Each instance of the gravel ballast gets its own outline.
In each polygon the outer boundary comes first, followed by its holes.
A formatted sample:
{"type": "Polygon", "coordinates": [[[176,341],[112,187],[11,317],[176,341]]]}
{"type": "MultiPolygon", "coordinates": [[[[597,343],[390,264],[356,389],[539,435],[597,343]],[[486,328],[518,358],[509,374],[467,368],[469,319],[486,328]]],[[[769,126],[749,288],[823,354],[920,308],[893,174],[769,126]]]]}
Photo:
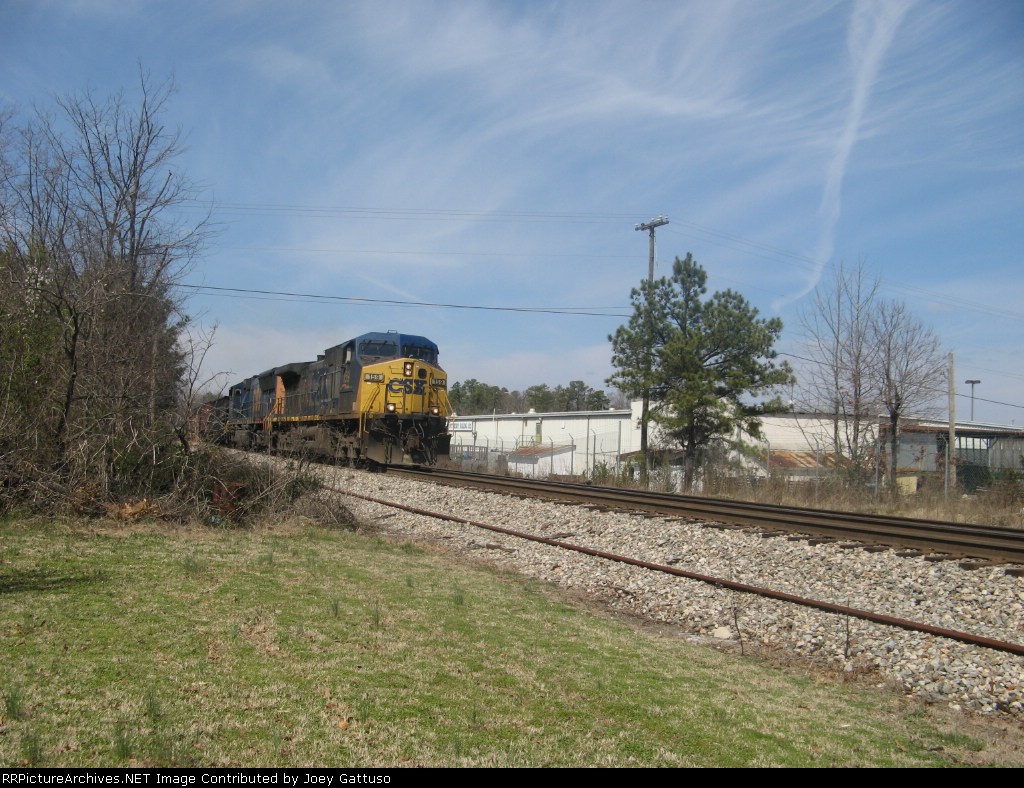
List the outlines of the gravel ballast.
{"type": "MultiPolygon", "coordinates": [[[[693,572],[1014,643],[1024,639],[1024,579],[1008,575],[1000,565],[966,569],[954,561],[936,561],[832,544],[808,544],[807,539],[766,538],[756,530],[711,528],[703,524],[584,508],[335,468],[326,472],[336,488],[417,508],[527,532],[693,572]]],[[[932,702],[970,711],[1024,718],[1024,657],[747,594],[455,523],[415,514],[348,496],[345,503],[360,521],[396,538],[443,543],[451,551],[469,552],[492,563],[592,596],[616,610],[677,627],[689,634],[763,653],[789,653],[851,673],[864,674],[932,702]]]]}

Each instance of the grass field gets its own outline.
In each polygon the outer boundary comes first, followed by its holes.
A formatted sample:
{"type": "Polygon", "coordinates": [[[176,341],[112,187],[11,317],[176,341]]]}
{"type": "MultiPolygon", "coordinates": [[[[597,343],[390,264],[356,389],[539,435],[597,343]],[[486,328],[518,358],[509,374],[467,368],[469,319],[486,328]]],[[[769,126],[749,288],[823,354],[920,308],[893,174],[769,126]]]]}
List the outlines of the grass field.
{"type": "Polygon", "coordinates": [[[187,529],[164,526],[26,521],[0,523],[0,764],[66,766],[223,766],[941,766],[986,759],[986,741],[944,728],[923,711],[898,698],[697,646],[588,611],[544,586],[405,544],[297,523],[270,530],[187,529]]]}

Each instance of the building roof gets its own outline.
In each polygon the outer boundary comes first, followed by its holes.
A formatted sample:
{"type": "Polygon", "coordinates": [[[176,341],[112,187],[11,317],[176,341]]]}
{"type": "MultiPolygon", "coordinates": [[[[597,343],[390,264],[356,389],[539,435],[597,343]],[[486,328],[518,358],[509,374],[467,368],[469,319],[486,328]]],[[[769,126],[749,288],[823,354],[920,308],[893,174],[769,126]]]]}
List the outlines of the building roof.
{"type": "Polygon", "coordinates": [[[819,468],[829,470],[849,464],[847,458],[839,457],[834,453],[805,450],[783,450],[773,449],[770,453],[769,466],[773,468],[790,470],[819,468]]]}
{"type": "Polygon", "coordinates": [[[452,419],[461,421],[466,420],[483,421],[523,419],[532,419],[537,418],[553,420],[558,419],[609,417],[623,418],[631,415],[630,409],[610,409],[583,411],[564,411],[542,412],[530,411],[522,413],[475,414],[471,415],[453,414],[452,419]]]}
{"type": "MultiPolygon", "coordinates": [[[[647,450],[653,463],[657,464],[682,465],[685,453],[680,449],[670,449],[659,448],[647,450]]],[[[642,459],[644,455],[641,451],[622,452],[621,459],[627,461],[635,459],[642,459]]]]}
{"type": "Polygon", "coordinates": [[[527,459],[548,456],[575,450],[575,445],[561,445],[555,446],[540,444],[532,445],[523,446],[507,454],[507,457],[511,460],[515,458],[527,459]]]}
{"type": "MultiPolygon", "coordinates": [[[[1009,437],[1024,438],[1024,429],[1014,426],[1009,426],[971,422],[956,422],[954,426],[957,435],[963,437],[1009,437]]],[[[948,433],[949,427],[948,421],[944,422],[939,420],[902,420],[900,428],[901,432],[908,433],[948,433]]],[[[881,424],[883,431],[889,428],[888,421],[881,424]]]]}

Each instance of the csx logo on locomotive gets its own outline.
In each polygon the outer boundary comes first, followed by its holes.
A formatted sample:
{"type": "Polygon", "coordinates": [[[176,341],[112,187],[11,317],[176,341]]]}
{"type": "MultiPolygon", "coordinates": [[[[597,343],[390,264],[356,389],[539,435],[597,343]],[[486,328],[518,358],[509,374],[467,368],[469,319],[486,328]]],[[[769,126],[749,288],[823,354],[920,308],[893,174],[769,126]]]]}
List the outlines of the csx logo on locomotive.
{"type": "Polygon", "coordinates": [[[389,391],[396,394],[403,393],[407,394],[424,395],[426,392],[426,380],[415,380],[411,378],[393,378],[386,384],[389,391]]]}

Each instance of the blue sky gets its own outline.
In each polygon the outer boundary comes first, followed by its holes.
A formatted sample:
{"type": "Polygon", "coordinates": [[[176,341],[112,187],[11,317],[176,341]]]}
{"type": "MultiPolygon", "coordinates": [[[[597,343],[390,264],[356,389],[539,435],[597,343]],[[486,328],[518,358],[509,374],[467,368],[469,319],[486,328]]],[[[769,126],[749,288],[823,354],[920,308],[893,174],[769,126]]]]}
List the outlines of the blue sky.
{"type": "Polygon", "coordinates": [[[366,301],[254,298],[214,290],[191,296],[192,313],[219,327],[206,366],[236,379],[281,363],[302,360],[364,331],[395,329],[434,338],[452,381],[472,378],[513,389],[580,379],[600,389],[611,372],[608,335],[629,316],[629,291],[647,275],[648,238],[633,226],[663,214],[671,219],[657,234],[657,275],[670,273],[672,258],[691,252],[708,271],[711,290],[732,288],[785,325],[780,351],[801,355],[800,318],[815,285],[841,261],[860,262],[942,338],[944,350],[955,353],[959,416],[970,416],[969,379],[977,379],[975,418],[1024,425],[1024,2],[1017,0],[834,2],[483,2],[341,2],[0,0],[0,102],[9,109],[52,106],[50,97],[90,89],[100,96],[136,91],[140,64],[155,83],[173,77],[177,88],[164,119],[185,132],[189,148],[178,163],[201,188],[221,229],[187,277],[190,284],[324,295],[366,301]],[[487,307],[460,310],[412,303],[487,307]]]}

